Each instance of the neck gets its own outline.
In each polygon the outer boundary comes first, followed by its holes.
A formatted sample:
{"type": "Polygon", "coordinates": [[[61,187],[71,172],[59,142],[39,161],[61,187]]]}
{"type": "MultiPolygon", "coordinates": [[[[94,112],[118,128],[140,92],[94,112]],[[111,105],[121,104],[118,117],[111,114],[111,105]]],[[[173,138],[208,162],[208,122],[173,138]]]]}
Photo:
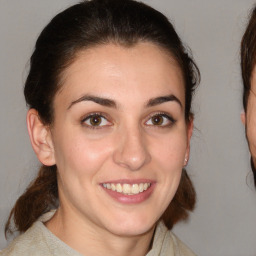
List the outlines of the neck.
{"type": "Polygon", "coordinates": [[[83,255],[92,255],[96,256],[100,255],[113,256],[118,256],[120,255],[125,256],[132,255],[141,256],[145,256],[149,250],[154,231],[154,227],[147,232],[146,233],[134,236],[122,236],[114,234],[109,231],[104,229],[93,222],[81,220],[74,212],[66,211],[61,208],[59,208],[53,217],[46,223],[46,227],[56,236],[72,248],[77,251],[83,255]]]}

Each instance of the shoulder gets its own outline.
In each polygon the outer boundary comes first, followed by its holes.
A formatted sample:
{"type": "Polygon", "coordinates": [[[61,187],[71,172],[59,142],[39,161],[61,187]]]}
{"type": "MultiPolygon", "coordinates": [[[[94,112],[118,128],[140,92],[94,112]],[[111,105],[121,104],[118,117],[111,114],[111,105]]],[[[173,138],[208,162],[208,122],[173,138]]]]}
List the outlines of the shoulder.
{"type": "Polygon", "coordinates": [[[0,253],[1,256],[14,256],[31,255],[39,256],[44,255],[51,255],[51,254],[48,248],[42,232],[40,227],[40,223],[36,222],[36,223],[24,233],[20,235],[10,243],[10,245],[0,253]]]}
{"type": "Polygon", "coordinates": [[[59,255],[66,256],[81,256],[81,255],[62,241],[47,229],[43,223],[49,219],[54,213],[54,212],[49,212],[40,217],[40,219],[33,224],[31,228],[30,228],[24,233],[17,237],[7,248],[0,252],[0,256],[26,256],[24,255],[43,256],[59,255]]]}
{"type": "Polygon", "coordinates": [[[196,256],[189,248],[189,247],[184,244],[180,239],[169,230],[166,227],[163,222],[158,223],[158,224],[156,228],[151,251],[146,255],[148,256],[152,256],[156,255],[165,256],[196,256]]]}
{"type": "Polygon", "coordinates": [[[182,256],[195,256],[197,255],[193,253],[190,248],[186,245],[174,234],[170,231],[169,230],[170,234],[170,235],[172,239],[173,245],[174,243],[174,248],[177,253],[177,255],[182,256]]]}

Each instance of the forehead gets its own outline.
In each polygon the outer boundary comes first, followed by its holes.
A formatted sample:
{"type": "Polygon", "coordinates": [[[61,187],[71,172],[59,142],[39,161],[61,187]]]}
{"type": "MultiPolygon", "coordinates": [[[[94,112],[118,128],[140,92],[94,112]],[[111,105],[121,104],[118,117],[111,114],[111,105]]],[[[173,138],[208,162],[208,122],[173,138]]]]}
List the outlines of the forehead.
{"type": "Polygon", "coordinates": [[[143,42],[130,47],[124,47],[119,45],[111,44],[97,46],[79,52],[73,62],[64,72],[62,76],[62,86],[58,94],[69,97],[72,93],[74,97],[78,97],[85,93],[92,93],[104,96],[117,97],[133,95],[137,94],[141,97],[152,97],[156,94],[166,94],[175,93],[183,103],[185,99],[184,83],[181,69],[173,57],[160,47],[148,42],[143,42]]]}

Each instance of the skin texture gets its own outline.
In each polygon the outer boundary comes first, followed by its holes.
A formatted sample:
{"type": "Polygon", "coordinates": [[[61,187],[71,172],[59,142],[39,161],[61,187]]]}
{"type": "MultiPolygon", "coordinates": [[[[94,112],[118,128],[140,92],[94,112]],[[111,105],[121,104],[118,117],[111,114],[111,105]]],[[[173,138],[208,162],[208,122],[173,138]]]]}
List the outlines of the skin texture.
{"type": "Polygon", "coordinates": [[[181,72],[175,61],[159,47],[152,44],[143,42],[129,48],[112,44],[99,46],[80,52],[75,60],[64,73],[62,79],[63,84],[54,101],[54,122],[51,127],[44,126],[40,121],[36,111],[32,109],[28,112],[27,120],[29,133],[33,147],[40,161],[46,165],[56,164],[58,168],[58,183],[60,206],[55,215],[46,225],[53,233],[70,246],[84,255],[145,255],[149,248],[155,225],[171,201],[179,184],[182,168],[189,156],[189,143],[193,127],[193,122],[186,123],[184,111],[185,97],[184,84],[181,72]],[[152,182],[151,191],[148,196],[137,201],[127,203],[113,197],[103,188],[102,183],[113,182],[120,182],[138,183],[140,181],[148,181],[152,182]],[[96,119],[101,124],[92,127],[90,115],[97,113],[96,119]],[[153,122],[156,116],[157,123],[153,122]],[[97,98],[108,100],[103,101],[97,98]]]}
{"type": "Polygon", "coordinates": [[[256,134],[255,130],[256,126],[256,117],[255,113],[256,107],[256,67],[254,67],[251,77],[251,90],[248,98],[247,109],[246,113],[242,113],[241,118],[246,127],[246,133],[248,141],[249,147],[251,153],[254,166],[256,166],[256,134]]]}

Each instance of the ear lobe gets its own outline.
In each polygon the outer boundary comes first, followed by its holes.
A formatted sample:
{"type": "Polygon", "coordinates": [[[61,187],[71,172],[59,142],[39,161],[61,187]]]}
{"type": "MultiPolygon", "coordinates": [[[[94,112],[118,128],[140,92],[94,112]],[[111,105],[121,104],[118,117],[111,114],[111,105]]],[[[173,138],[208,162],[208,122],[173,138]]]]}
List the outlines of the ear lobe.
{"type": "Polygon", "coordinates": [[[193,130],[193,117],[190,117],[190,119],[187,125],[187,147],[185,156],[184,161],[184,168],[187,164],[189,159],[190,149],[190,141],[192,136],[193,130]]]}
{"type": "Polygon", "coordinates": [[[38,112],[34,109],[30,109],[27,114],[27,126],[30,139],[33,148],[36,154],[39,161],[43,164],[47,166],[51,166],[55,164],[54,149],[52,141],[51,133],[49,127],[43,124],[39,117],[38,112]]]}
{"type": "Polygon", "coordinates": [[[242,111],[240,115],[241,121],[243,124],[244,126],[246,122],[246,115],[244,111],[242,111]]]}

